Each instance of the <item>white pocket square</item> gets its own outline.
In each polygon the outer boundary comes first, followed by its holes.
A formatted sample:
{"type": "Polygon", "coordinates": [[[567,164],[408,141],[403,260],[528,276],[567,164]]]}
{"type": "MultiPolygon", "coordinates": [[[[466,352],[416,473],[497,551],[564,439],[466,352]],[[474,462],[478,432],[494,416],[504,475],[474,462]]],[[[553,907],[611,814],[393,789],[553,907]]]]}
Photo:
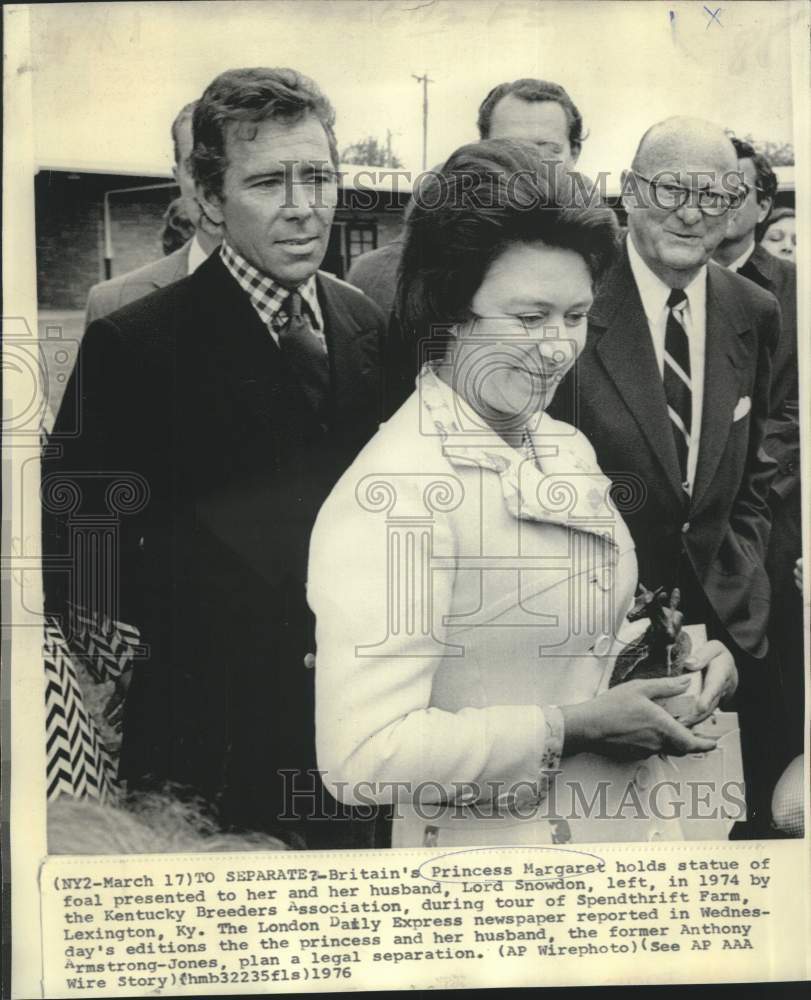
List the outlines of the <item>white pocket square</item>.
{"type": "Polygon", "coordinates": [[[751,400],[749,396],[743,396],[738,400],[733,415],[733,422],[736,422],[744,417],[749,411],[751,407],[751,400]]]}

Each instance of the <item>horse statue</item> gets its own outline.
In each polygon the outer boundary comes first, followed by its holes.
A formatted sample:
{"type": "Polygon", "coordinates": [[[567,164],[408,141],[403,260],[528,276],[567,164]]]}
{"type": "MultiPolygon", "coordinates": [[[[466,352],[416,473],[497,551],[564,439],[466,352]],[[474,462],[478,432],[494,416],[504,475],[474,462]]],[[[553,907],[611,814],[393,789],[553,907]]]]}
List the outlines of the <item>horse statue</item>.
{"type": "Polygon", "coordinates": [[[674,588],[669,598],[663,586],[652,592],[641,584],[633,607],[626,616],[629,622],[637,621],[647,617],[651,621],[642,635],[628,644],[617,656],[609,684],[609,688],[619,683],[631,680],[680,676],[684,670],[684,663],[689,657],[692,645],[689,635],[682,630],[683,613],[678,610],[681,595],[678,588],[674,588]]]}

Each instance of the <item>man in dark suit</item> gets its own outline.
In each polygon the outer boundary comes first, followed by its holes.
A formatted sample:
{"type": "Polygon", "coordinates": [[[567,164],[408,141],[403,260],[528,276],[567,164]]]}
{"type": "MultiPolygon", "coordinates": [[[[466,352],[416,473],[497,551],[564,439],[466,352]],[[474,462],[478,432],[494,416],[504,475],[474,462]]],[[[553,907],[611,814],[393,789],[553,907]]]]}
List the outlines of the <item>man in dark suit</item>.
{"type": "MultiPolygon", "coordinates": [[[[679,587],[687,622],[707,624],[710,636],[724,640],[735,654],[741,682],[739,707],[751,751],[755,734],[753,712],[761,679],[758,662],[765,654],[770,591],[764,561],[769,532],[768,489],[775,467],[762,448],[769,408],[771,354],[779,336],[779,311],[773,296],[709,261],[727,229],[727,212],[741,201],[736,154],[722,131],[700,120],[676,118],[655,125],[643,136],[629,172],[623,173],[623,199],[630,227],[620,260],[603,282],[590,312],[587,345],[555,408],[556,414],[577,423],[594,445],[601,467],[616,482],[618,502],[636,543],[640,579],[647,587],[679,587]]],[[[757,764],[744,746],[750,776],[757,764]]],[[[759,807],[749,795],[750,810],[759,807]]]]}
{"type": "MultiPolygon", "coordinates": [[[[397,276],[404,242],[401,235],[392,242],[362,254],[354,261],[347,275],[347,281],[377,303],[386,315],[390,314],[394,301],[397,284],[397,276]]],[[[403,222],[408,218],[405,212],[403,222]]]]}
{"type": "MultiPolygon", "coordinates": [[[[126,700],[120,774],[131,789],[152,788],[169,781],[213,804],[224,826],[272,831],[290,843],[322,848],[360,843],[372,827],[332,816],[341,811],[314,776],[313,623],[304,598],[309,535],[317,511],[337,479],[377,427],[379,345],[385,326],[380,310],[361,293],[318,269],[326,250],[337,196],[334,111],[313,82],[291,70],[255,69],[227,71],[210,84],[195,111],[193,166],[205,212],[223,229],[223,247],[190,276],[88,327],[77,364],[78,415],[66,404],[54,430],[62,455],[45,460],[44,499],[66,479],[82,487],[78,513],[99,522],[115,503],[109,482],[117,476],[133,484],[133,494],[119,505],[117,579],[90,580],[96,600],[115,604],[101,614],[138,626],[142,648],[126,700]]],[[[65,552],[73,523],[61,508],[46,518],[45,552],[65,552]]],[[[67,586],[46,578],[47,605],[62,614],[87,577],[67,586]]]]}
{"type": "Polygon", "coordinates": [[[797,351],[797,284],[795,263],[771,255],[756,239],[768,223],[778,184],[768,159],[743,140],[731,139],[749,192],[741,207],[730,213],[726,236],[715,252],[714,259],[774,295],[780,306],[783,330],[772,362],[771,406],[764,448],[779,465],[769,493],[772,528],[766,563],[772,590],[772,609],[768,631],[773,661],[779,672],[784,720],[781,730],[785,736],[787,759],[803,752],[803,637],[804,633],[802,599],[793,581],[793,567],[802,550],[798,366],[797,351]]]}
{"type": "Polygon", "coordinates": [[[202,213],[196,195],[194,180],[189,169],[189,160],[192,150],[192,115],[197,101],[184,105],[172,123],[171,132],[174,156],[173,175],[180,189],[180,198],[188,216],[195,222],[196,232],[184,245],[160,259],[92,286],[88,295],[85,320],[85,326],[125,305],[191,274],[220,243],[220,232],[202,213]]]}

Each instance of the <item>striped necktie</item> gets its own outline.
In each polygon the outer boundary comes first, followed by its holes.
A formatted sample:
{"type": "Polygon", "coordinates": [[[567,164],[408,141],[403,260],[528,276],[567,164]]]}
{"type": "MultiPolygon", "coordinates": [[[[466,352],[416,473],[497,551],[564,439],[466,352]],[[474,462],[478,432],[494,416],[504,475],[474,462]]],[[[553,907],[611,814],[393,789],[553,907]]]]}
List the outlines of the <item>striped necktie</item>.
{"type": "Polygon", "coordinates": [[[683,308],[687,301],[683,289],[673,289],[667,301],[668,313],[666,326],[663,379],[666,399],[684,488],[688,490],[687,475],[692,416],[692,396],[689,341],[683,322],[683,308]]]}
{"type": "Polygon", "coordinates": [[[329,361],[323,344],[313,331],[308,316],[302,311],[302,300],[299,292],[292,292],[283,305],[283,309],[288,317],[287,322],[278,330],[279,346],[311,407],[318,415],[323,412],[329,389],[329,361]]]}

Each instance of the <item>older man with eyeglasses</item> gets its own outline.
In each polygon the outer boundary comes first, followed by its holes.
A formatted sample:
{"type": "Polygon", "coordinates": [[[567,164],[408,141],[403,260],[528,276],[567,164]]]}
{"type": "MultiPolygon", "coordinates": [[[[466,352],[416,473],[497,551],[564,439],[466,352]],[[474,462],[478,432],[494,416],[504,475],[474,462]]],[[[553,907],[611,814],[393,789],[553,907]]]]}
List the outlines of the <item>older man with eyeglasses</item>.
{"type": "MultiPolygon", "coordinates": [[[[557,400],[556,414],[577,424],[595,447],[599,464],[615,482],[616,498],[636,543],[640,579],[647,587],[679,588],[686,622],[706,624],[710,636],[722,639],[735,653],[741,681],[737,701],[744,731],[744,762],[750,820],[766,819],[761,761],[755,753],[756,712],[761,696],[770,594],[764,561],[770,526],[766,497],[776,465],[761,448],[769,412],[770,354],[780,334],[780,313],[774,297],[710,260],[727,231],[729,210],[739,207],[747,192],[731,142],[721,129],[700,119],[672,118],[652,126],[642,137],[630,170],[623,173],[623,204],[628,214],[628,232],[621,260],[601,285],[590,314],[587,345],[557,400]]],[[[761,741],[760,754],[768,753],[768,741],[761,741]]]]}

